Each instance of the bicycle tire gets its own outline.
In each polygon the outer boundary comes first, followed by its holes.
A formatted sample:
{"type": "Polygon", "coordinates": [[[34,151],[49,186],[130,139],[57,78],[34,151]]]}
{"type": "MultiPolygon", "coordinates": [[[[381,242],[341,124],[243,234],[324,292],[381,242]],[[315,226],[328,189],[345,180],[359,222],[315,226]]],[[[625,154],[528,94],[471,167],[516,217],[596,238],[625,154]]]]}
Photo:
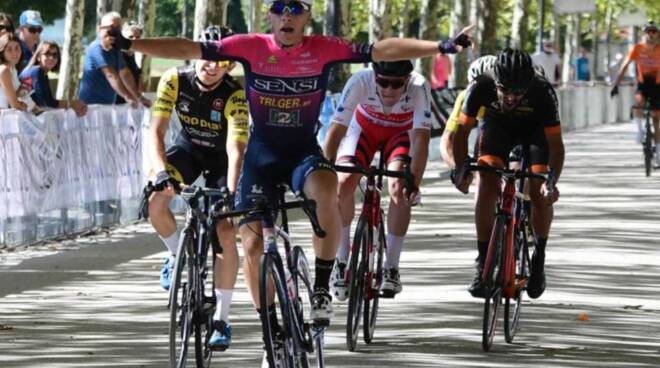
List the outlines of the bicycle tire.
{"type": "Polygon", "coordinates": [[[643,148],[645,167],[645,173],[648,178],[650,176],[653,168],[653,150],[652,135],[649,128],[651,128],[647,120],[646,125],[645,139],[643,148]]]}
{"type": "Polygon", "coordinates": [[[504,218],[497,216],[489,245],[489,253],[493,252],[490,258],[490,264],[486,261],[484,275],[486,275],[484,281],[484,306],[482,330],[482,347],[485,352],[488,352],[492,346],[498,319],[502,297],[502,287],[503,259],[502,254],[505,238],[505,230],[504,218]]]}
{"type": "Polygon", "coordinates": [[[171,368],[181,368],[186,366],[189,339],[193,329],[193,317],[194,305],[191,304],[192,298],[190,291],[190,287],[193,283],[194,268],[193,261],[189,256],[194,243],[194,236],[192,232],[184,231],[178,247],[177,254],[172,282],[170,288],[170,308],[169,341],[170,364],[171,368]]]}
{"type": "Polygon", "coordinates": [[[276,345],[280,343],[284,344],[284,356],[286,367],[293,367],[294,361],[289,348],[292,343],[291,338],[291,334],[287,332],[290,325],[290,319],[288,315],[286,294],[287,292],[284,277],[284,272],[281,262],[278,262],[279,258],[272,254],[263,254],[260,260],[259,291],[263,338],[268,362],[271,367],[275,367],[275,356],[277,347],[276,345]],[[278,325],[272,325],[271,320],[268,315],[269,296],[269,290],[274,290],[274,297],[275,313],[277,313],[278,325]]]}
{"type": "Polygon", "coordinates": [[[349,262],[350,287],[346,329],[346,342],[348,350],[352,352],[356,349],[359,332],[359,326],[364,299],[364,276],[365,270],[362,259],[366,250],[363,242],[367,241],[367,224],[364,216],[360,216],[356,229],[353,241],[354,243],[352,249],[356,250],[351,252],[349,262]]]}
{"type": "MultiPolygon", "coordinates": [[[[374,333],[376,326],[380,297],[379,299],[380,288],[383,278],[383,273],[384,251],[386,248],[386,242],[384,226],[382,219],[384,215],[382,209],[380,211],[380,218],[381,220],[378,225],[378,242],[376,250],[376,258],[375,269],[371,271],[373,279],[369,286],[372,290],[371,294],[372,298],[366,298],[364,308],[363,333],[363,336],[365,343],[370,344],[373,340],[374,333]]],[[[373,235],[368,238],[373,240],[373,235]]]]}
{"type": "Polygon", "coordinates": [[[529,279],[529,266],[528,235],[531,230],[528,220],[524,219],[515,237],[516,245],[516,287],[515,302],[510,298],[505,298],[504,315],[504,321],[505,341],[511,344],[519,328],[519,322],[522,305],[522,301],[525,291],[524,287],[529,279]]]}
{"type": "Polygon", "coordinates": [[[297,357],[295,366],[306,368],[310,367],[308,353],[314,350],[314,343],[309,329],[312,324],[305,312],[304,306],[311,306],[311,301],[313,293],[309,264],[303,250],[300,246],[294,246],[292,250],[292,260],[294,265],[296,265],[297,274],[295,276],[295,286],[298,299],[292,302],[293,309],[294,313],[293,324],[295,335],[302,349],[297,357]]]}

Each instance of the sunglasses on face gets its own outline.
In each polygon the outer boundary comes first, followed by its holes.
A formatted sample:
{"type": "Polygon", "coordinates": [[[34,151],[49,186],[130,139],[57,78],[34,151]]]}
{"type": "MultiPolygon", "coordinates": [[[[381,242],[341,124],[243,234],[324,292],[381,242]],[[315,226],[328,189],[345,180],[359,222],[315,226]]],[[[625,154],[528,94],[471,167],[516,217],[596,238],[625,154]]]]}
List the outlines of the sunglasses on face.
{"type": "Polygon", "coordinates": [[[645,33],[652,34],[656,34],[658,31],[654,29],[650,29],[644,32],[647,32],[645,33]]]}
{"type": "Polygon", "coordinates": [[[31,33],[41,33],[43,30],[43,28],[38,26],[30,26],[26,29],[31,33]]]}
{"type": "Polygon", "coordinates": [[[300,2],[296,1],[291,1],[293,2],[286,3],[282,1],[276,1],[272,3],[272,4],[269,10],[272,14],[281,15],[287,12],[291,15],[294,16],[302,15],[307,10],[304,4],[300,2]]]}
{"type": "Polygon", "coordinates": [[[0,31],[14,32],[12,31],[14,31],[13,27],[12,27],[8,25],[0,25],[0,31]]]}
{"type": "Polygon", "coordinates": [[[47,52],[43,54],[45,55],[43,56],[54,58],[59,58],[59,53],[55,52],[47,52]]]}
{"type": "Polygon", "coordinates": [[[391,87],[393,89],[397,89],[401,88],[405,85],[406,81],[405,79],[394,79],[376,78],[376,82],[380,87],[385,88],[391,87]]]}

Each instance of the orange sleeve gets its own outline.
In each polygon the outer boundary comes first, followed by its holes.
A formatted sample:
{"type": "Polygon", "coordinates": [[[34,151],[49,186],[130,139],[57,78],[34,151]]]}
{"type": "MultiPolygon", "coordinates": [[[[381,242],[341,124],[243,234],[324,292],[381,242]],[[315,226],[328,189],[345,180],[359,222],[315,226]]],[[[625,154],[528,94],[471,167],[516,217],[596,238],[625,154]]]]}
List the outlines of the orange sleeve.
{"type": "Polygon", "coordinates": [[[467,115],[463,112],[461,112],[459,116],[459,124],[463,126],[466,126],[471,129],[476,125],[476,118],[467,115]]]}
{"type": "Polygon", "coordinates": [[[544,130],[545,134],[548,135],[552,135],[561,134],[561,125],[557,124],[557,125],[545,127],[544,130]]]}

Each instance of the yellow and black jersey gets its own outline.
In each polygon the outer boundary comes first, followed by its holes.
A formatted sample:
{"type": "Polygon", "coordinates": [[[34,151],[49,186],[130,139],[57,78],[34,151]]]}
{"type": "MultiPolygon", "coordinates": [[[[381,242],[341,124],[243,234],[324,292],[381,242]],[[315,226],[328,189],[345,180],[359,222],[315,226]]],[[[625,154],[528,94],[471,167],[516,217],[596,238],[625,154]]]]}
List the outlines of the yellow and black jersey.
{"type": "Polygon", "coordinates": [[[247,143],[249,126],[248,111],[245,92],[241,85],[227,74],[221,84],[211,91],[201,91],[196,82],[196,76],[194,68],[187,67],[183,68],[172,68],[162,75],[158,86],[156,101],[153,107],[152,115],[156,117],[170,118],[174,109],[183,127],[177,139],[177,143],[191,149],[204,148],[226,153],[225,147],[227,139],[247,143]]]}

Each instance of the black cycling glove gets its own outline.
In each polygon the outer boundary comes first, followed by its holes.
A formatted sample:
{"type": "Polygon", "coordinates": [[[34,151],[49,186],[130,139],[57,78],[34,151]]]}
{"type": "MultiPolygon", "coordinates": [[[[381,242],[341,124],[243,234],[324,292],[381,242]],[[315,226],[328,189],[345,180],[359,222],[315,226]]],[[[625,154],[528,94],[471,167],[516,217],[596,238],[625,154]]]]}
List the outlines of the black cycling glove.
{"type": "Polygon", "coordinates": [[[612,98],[616,96],[617,94],[618,96],[618,85],[615,85],[611,90],[610,95],[612,98]]]}
{"type": "Polygon", "coordinates": [[[171,177],[167,171],[161,171],[157,173],[156,178],[154,184],[154,189],[157,191],[161,191],[165,189],[168,185],[172,185],[174,188],[178,188],[179,184],[179,182],[171,177]]]}

